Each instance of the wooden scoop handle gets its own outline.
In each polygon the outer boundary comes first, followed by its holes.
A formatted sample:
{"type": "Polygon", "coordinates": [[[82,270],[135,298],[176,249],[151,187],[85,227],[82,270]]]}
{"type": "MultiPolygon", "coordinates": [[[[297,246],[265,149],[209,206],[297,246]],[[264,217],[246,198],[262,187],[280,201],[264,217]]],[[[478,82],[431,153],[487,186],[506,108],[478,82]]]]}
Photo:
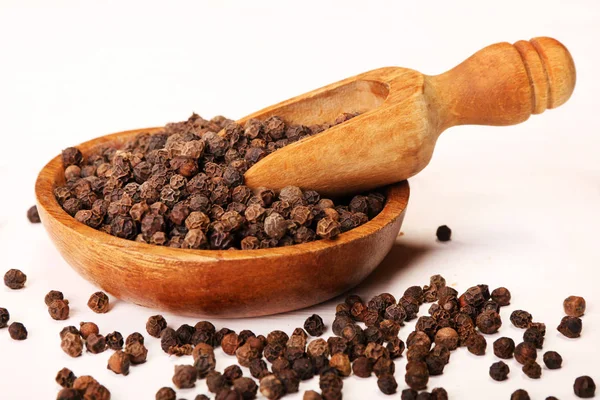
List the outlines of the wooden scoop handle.
{"type": "Polygon", "coordinates": [[[567,101],[573,92],[576,80],[575,66],[569,51],[557,40],[546,37],[541,37],[526,41],[519,41],[512,45],[508,43],[500,43],[489,46],[479,51],[456,67],[440,75],[427,77],[424,91],[437,112],[437,119],[440,134],[444,129],[452,126],[469,124],[490,125],[513,125],[527,120],[531,114],[538,114],[561,105],[567,101]]]}

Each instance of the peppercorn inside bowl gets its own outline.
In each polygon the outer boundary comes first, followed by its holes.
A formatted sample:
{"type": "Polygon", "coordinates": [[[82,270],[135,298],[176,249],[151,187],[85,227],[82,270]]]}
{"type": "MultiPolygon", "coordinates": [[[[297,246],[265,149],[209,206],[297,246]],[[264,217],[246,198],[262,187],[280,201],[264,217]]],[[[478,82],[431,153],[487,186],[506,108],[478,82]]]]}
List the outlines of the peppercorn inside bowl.
{"type": "MultiPolygon", "coordinates": [[[[36,182],[37,204],[41,220],[51,239],[65,260],[82,276],[118,298],[148,307],[190,316],[223,317],[248,317],[279,313],[307,307],[332,298],[357,285],[379,265],[391,248],[401,227],[409,196],[409,187],[406,181],[386,187],[386,201],[382,211],[371,220],[332,239],[324,239],[290,246],[251,250],[205,250],[173,248],[123,239],[92,228],[78,221],[63,210],[54,195],[54,189],[65,183],[64,172],[61,156],[57,156],[42,169],[36,182]]],[[[76,146],[85,157],[99,147],[109,145],[118,148],[139,134],[159,132],[162,128],[150,128],[116,133],[95,139],[76,146]]]]}

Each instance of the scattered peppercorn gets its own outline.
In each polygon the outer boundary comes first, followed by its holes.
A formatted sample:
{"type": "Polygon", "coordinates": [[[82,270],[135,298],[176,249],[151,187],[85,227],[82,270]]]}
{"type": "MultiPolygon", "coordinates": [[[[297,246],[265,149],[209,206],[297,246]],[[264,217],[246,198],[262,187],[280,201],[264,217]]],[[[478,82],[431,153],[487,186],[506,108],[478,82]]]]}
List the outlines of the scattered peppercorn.
{"type": "MultiPolygon", "coordinates": [[[[122,335],[119,331],[115,331],[106,335],[106,342],[108,347],[113,350],[120,350],[122,349],[124,344],[124,340],[122,335]]],[[[143,345],[143,341],[142,339],[142,343],[143,345]]]]}
{"type": "Polygon", "coordinates": [[[233,390],[240,394],[242,400],[251,400],[255,398],[258,391],[258,387],[254,380],[250,378],[244,377],[239,377],[233,381],[233,390]]]}
{"type": "MultiPolygon", "coordinates": [[[[138,341],[129,344],[125,347],[125,351],[129,356],[131,363],[135,365],[144,363],[146,360],[148,351],[144,344],[138,341]]],[[[116,349],[120,351],[120,348],[116,349]]]]}
{"type": "Polygon", "coordinates": [[[562,318],[557,330],[565,336],[569,338],[579,338],[582,330],[582,320],[577,317],[566,316],[562,318]]]}
{"type": "Polygon", "coordinates": [[[93,333],[87,336],[86,342],[86,346],[87,350],[93,354],[97,354],[103,352],[106,348],[106,339],[101,335],[97,335],[93,333]]]}
{"type": "Polygon", "coordinates": [[[491,294],[491,299],[497,303],[498,305],[502,307],[507,306],[510,304],[511,297],[511,293],[510,292],[507,288],[503,287],[499,287],[499,288],[494,289],[491,294]]]}
{"type": "Polygon", "coordinates": [[[162,315],[150,316],[146,324],[146,330],[148,334],[158,339],[161,335],[161,332],[167,327],[167,323],[162,315]]]}
{"type": "Polygon", "coordinates": [[[438,227],[436,231],[436,236],[439,242],[445,242],[451,240],[451,235],[452,231],[451,230],[448,226],[444,225],[438,227]]]}
{"type": "Polygon", "coordinates": [[[541,376],[541,367],[537,362],[533,361],[528,361],[523,365],[522,370],[529,378],[535,379],[539,379],[541,376]]]}
{"type": "Polygon", "coordinates": [[[487,347],[487,342],[485,338],[479,333],[473,332],[468,336],[467,341],[467,347],[468,351],[475,355],[484,355],[487,347]]]}
{"type": "Polygon", "coordinates": [[[155,396],[155,400],[176,400],[176,393],[172,388],[168,387],[162,387],[162,388],[158,390],[155,396]]]}
{"type": "Polygon", "coordinates": [[[0,307],[0,329],[5,327],[8,326],[8,322],[10,319],[10,315],[9,311],[5,308],[0,307]]]}
{"type": "Polygon", "coordinates": [[[79,334],[80,332],[82,338],[85,339],[91,334],[99,334],[99,329],[98,327],[95,323],[91,322],[81,322],[80,325],[79,334]]]}
{"type": "Polygon", "coordinates": [[[67,368],[64,368],[59,371],[58,372],[55,378],[55,381],[62,387],[67,388],[71,388],[76,378],[74,374],[71,370],[67,368]]]}
{"type": "Polygon", "coordinates": [[[144,344],[144,339],[143,335],[138,332],[135,332],[131,334],[126,338],[125,344],[128,345],[134,342],[139,342],[142,344],[144,344]]]}
{"type": "Polygon", "coordinates": [[[63,351],[67,354],[72,357],[77,357],[81,355],[83,350],[83,343],[79,334],[68,331],[61,335],[61,347],[63,351]]]}
{"type": "Polygon", "coordinates": [[[51,317],[55,320],[64,320],[68,319],[70,309],[68,300],[62,300],[58,299],[53,301],[48,308],[48,311],[51,317]]]}
{"type": "Polygon", "coordinates": [[[304,329],[312,336],[321,336],[325,330],[325,327],[322,318],[318,315],[314,314],[307,318],[304,324],[304,329]]]}
{"type": "Polygon", "coordinates": [[[543,360],[548,369],[557,369],[561,368],[562,364],[562,358],[559,353],[558,353],[554,351],[549,351],[543,354],[543,360]]]}
{"type": "Polygon", "coordinates": [[[507,379],[509,374],[510,370],[508,365],[502,361],[497,361],[499,362],[494,363],[490,366],[489,373],[490,377],[495,380],[498,381],[502,381],[507,379]]]}
{"type": "Polygon", "coordinates": [[[572,317],[580,317],[584,315],[586,307],[586,303],[584,298],[579,296],[569,296],[564,300],[563,305],[564,310],[566,315],[572,317]]]}
{"type": "Polygon", "coordinates": [[[90,298],[87,304],[90,309],[96,313],[105,313],[109,311],[109,298],[104,292],[100,291],[93,294],[90,298]]]}
{"type": "Polygon", "coordinates": [[[498,339],[493,343],[493,350],[495,355],[500,358],[504,359],[508,359],[512,358],[515,348],[515,344],[513,339],[506,337],[502,337],[498,339]]]}
{"type": "Polygon", "coordinates": [[[51,303],[55,300],[64,300],[63,292],[52,290],[46,294],[45,298],[45,302],[46,306],[50,306],[51,303]]]}
{"type": "Polygon", "coordinates": [[[591,398],[595,396],[596,385],[592,378],[588,376],[581,376],[575,379],[573,389],[574,387],[574,392],[578,397],[583,398],[591,398]]]}
{"type": "Polygon", "coordinates": [[[118,350],[113,353],[109,359],[107,368],[117,374],[128,375],[131,362],[128,354],[120,350],[118,350]]]}
{"type": "Polygon", "coordinates": [[[530,400],[530,398],[528,394],[525,390],[521,389],[517,389],[511,396],[511,400],[530,400]]]}
{"type": "Polygon", "coordinates": [[[510,320],[513,324],[515,327],[524,329],[525,328],[529,327],[532,321],[532,315],[529,313],[525,311],[521,310],[516,310],[511,313],[510,320]]]}
{"type": "Polygon", "coordinates": [[[30,223],[39,223],[41,222],[38,211],[36,206],[35,205],[31,207],[30,207],[27,212],[27,217],[30,223]]]}
{"type": "Polygon", "coordinates": [[[264,377],[260,380],[260,392],[268,399],[278,399],[285,394],[285,388],[283,384],[275,375],[271,374],[264,377]]]}
{"type": "Polygon", "coordinates": [[[429,373],[428,368],[426,363],[421,361],[409,361],[406,366],[405,380],[409,387],[416,390],[423,390],[427,385],[429,378],[429,373]]]}
{"type": "Polygon", "coordinates": [[[396,393],[398,385],[395,378],[392,374],[383,374],[378,377],[377,384],[381,392],[385,394],[392,394],[396,393]]]}
{"type": "Polygon", "coordinates": [[[459,339],[458,333],[453,328],[449,327],[444,327],[437,331],[435,338],[435,343],[444,346],[450,350],[454,350],[458,347],[459,339]]]}
{"type": "Polygon", "coordinates": [[[537,357],[537,353],[536,349],[534,345],[528,342],[522,342],[515,347],[514,353],[514,357],[519,363],[524,365],[528,362],[535,361],[537,357]]]}
{"type": "Polygon", "coordinates": [[[56,399],[59,400],[82,400],[83,398],[81,392],[75,389],[71,388],[63,388],[57,395],[56,399]]]}
{"type": "Polygon", "coordinates": [[[17,322],[13,322],[9,327],[8,329],[10,337],[14,340],[23,340],[27,339],[28,333],[25,327],[22,323],[17,322]]]}
{"type": "Polygon", "coordinates": [[[24,287],[27,277],[23,272],[17,269],[10,269],[5,273],[4,277],[4,281],[5,285],[11,289],[16,290],[21,289],[24,287]]]}

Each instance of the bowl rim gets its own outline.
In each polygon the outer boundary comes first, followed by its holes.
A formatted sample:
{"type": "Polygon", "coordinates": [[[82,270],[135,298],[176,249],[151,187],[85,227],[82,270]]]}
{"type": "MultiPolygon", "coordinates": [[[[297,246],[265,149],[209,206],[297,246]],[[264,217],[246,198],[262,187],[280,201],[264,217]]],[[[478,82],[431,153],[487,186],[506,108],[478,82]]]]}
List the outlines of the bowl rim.
{"type": "MultiPolygon", "coordinates": [[[[135,252],[141,255],[145,254],[160,257],[166,261],[171,260],[197,262],[207,261],[234,260],[292,256],[305,253],[312,253],[347,244],[375,233],[393,222],[402,215],[406,208],[410,193],[410,189],[407,181],[398,182],[386,187],[386,202],[382,211],[375,217],[364,224],[347,232],[342,233],[334,239],[321,239],[306,243],[274,248],[249,250],[206,250],[173,248],[165,246],[160,246],[117,237],[85,225],[66,213],[54,197],[55,178],[62,169],[62,160],[60,154],[48,162],[39,173],[35,185],[35,192],[38,207],[42,208],[42,223],[47,224],[44,220],[46,216],[83,240],[96,242],[119,251],[135,252]]],[[[89,150],[99,146],[121,141],[141,133],[153,133],[163,130],[164,126],[123,131],[98,137],[75,146],[85,155],[89,150]]]]}

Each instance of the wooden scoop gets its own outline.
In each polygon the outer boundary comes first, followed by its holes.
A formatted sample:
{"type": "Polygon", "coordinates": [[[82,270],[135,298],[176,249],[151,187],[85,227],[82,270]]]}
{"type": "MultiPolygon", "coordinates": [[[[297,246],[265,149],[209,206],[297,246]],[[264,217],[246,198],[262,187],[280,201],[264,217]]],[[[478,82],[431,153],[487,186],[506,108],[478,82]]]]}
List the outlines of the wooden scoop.
{"type": "Polygon", "coordinates": [[[569,52],[558,40],[540,36],[529,41],[519,41],[514,44],[500,43],[484,48],[453,69],[438,76],[428,76],[414,70],[397,67],[381,68],[343,80],[264,109],[237,121],[242,124],[250,118],[265,119],[276,114],[291,123],[309,125],[333,121],[341,112],[361,112],[359,116],[307,139],[289,145],[264,158],[245,173],[245,183],[254,188],[263,186],[278,189],[290,185],[313,189],[330,196],[359,192],[406,179],[416,174],[426,166],[431,158],[438,136],[449,127],[468,124],[491,125],[513,125],[527,120],[531,114],[537,114],[565,103],[572,94],[576,79],[575,65],[569,52]]]}

